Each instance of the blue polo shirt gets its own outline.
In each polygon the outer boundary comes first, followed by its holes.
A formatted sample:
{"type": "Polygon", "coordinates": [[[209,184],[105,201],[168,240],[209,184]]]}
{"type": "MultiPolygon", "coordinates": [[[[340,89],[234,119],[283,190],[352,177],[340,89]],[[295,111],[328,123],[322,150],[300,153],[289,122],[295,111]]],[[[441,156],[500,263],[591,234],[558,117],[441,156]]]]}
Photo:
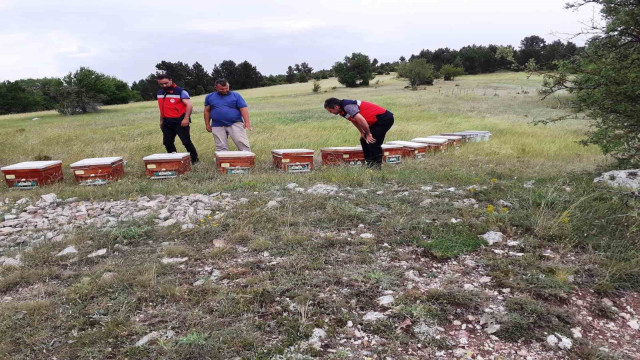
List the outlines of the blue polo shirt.
{"type": "Polygon", "coordinates": [[[247,104],[240,94],[232,91],[231,91],[226,95],[222,96],[215,92],[208,95],[205,99],[205,106],[210,106],[210,111],[211,125],[214,127],[230,126],[237,122],[243,121],[239,108],[247,107],[247,104]]]}

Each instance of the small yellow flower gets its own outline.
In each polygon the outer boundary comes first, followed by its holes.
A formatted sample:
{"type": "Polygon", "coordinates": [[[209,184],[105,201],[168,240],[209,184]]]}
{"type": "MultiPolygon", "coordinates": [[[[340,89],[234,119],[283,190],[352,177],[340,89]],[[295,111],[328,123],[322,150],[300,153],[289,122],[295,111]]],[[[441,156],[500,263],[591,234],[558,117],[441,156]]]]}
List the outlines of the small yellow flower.
{"type": "Polygon", "coordinates": [[[469,188],[469,191],[473,193],[474,191],[475,193],[475,189],[476,188],[473,187],[469,188]]]}
{"type": "Polygon", "coordinates": [[[493,183],[497,182],[498,180],[496,178],[492,178],[491,181],[493,183]]]}
{"type": "Polygon", "coordinates": [[[487,207],[487,211],[491,214],[493,214],[495,211],[495,209],[493,205],[488,205],[487,207]]]}
{"type": "Polygon", "coordinates": [[[201,223],[202,222],[206,221],[204,219],[200,219],[201,223]]]}
{"type": "Polygon", "coordinates": [[[108,190],[112,190],[112,188],[110,187],[108,187],[108,190]]]}
{"type": "Polygon", "coordinates": [[[561,220],[561,222],[567,224],[565,223],[569,223],[569,219],[568,217],[565,217],[561,218],[560,222],[561,220]]]}
{"type": "Polygon", "coordinates": [[[506,207],[502,207],[501,210],[502,213],[504,213],[508,212],[508,208],[506,207]]]}
{"type": "Polygon", "coordinates": [[[478,178],[474,178],[474,182],[478,183],[480,179],[478,178]]]}

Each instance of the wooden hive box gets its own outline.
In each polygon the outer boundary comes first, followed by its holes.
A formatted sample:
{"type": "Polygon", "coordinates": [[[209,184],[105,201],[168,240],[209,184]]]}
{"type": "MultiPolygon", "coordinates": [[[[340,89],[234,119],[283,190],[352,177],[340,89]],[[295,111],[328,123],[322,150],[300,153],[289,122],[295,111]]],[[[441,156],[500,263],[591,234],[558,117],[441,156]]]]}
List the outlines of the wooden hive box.
{"type": "Polygon", "coordinates": [[[462,136],[458,136],[438,135],[432,135],[428,137],[439,138],[441,138],[449,140],[448,146],[455,146],[455,148],[459,148],[462,144],[463,138],[462,136]]]}
{"type": "Polygon", "coordinates": [[[415,138],[411,140],[411,142],[415,142],[428,144],[432,146],[434,148],[435,152],[446,152],[448,149],[447,144],[450,142],[446,139],[443,139],[427,137],[425,138],[415,138]]]}
{"type": "Polygon", "coordinates": [[[479,138],[478,141],[489,141],[491,136],[492,136],[491,132],[487,131],[467,130],[466,129],[465,133],[469,133],[474,134],[479,138]]]}
{"type": "Polygon", "coordinates": [[[358,166],[364,164],[364,153],[361,147],[329,147],[321,149],[322,163],[324,165],[334,165],[345,164],[358,166]]]}
{"type": "Polygon", "coordinates": [[[0,168],[5,178],[6,183],[10,188],[23,189],[30,189],[54,183],[63,180],[62,161],[57,160],[53,161],[31,161],[18,163],[0,168]]]}
{"type": "Polygon", "coordinates": [[[458,136],[462,137],[462,141],[463,143],[468,142],[474,142],[475,140],[475,135],[469,133],[459,132],[454,132],[450,133],[442,133],[439,135],[444,136],[458,136]]]}
{"type": "Polygon", "coordinates": [[[289,173],[301,173],[312,172],[314,165],[314,150],[306,149],[276,149],[271,152],[272,154],[273,164],[276,168],[289,173]]]}
{"type": "Polygon", "coordinates": [[[216,166],[219,172],[225,174],[249,174],[255,163],[255,153],[247,151],[215,151],[216,166]]]}
{"type": "Polygon", "coordinates": [[[403,145],[386,144],[382,144],[383,156],[383,162],[390,164],[398,164],[402,162],[402,158],[405,151],[403,145]]]}
{"type": "Polygon", "coordinates": [[[427,152],[431,151],[431,147],[430,144],[413,142],[405,141],[391,141],[387,144],[396,145],[401,145],[404,151],[403,156],[406,158],[414,158],[418,160],[424,160],[426,156],[427,152]]]}
{"type": "Polygon", "coordinates": [[[190,153],[161,153],[159,154],[154,154],[144,157],[143,160],[145,164],[146,176],[151,179],[157,179],[174,178],[191,170],[190,153]]]}
{"type": "Polygon", "coordinates": [[[103,157],[101,158],[88,158],[71,164],[70,166],[74,174],[76,182],[81,185],[102,185],[112,181],[116,181],[124,175],[124,162],[122,157],[103,157]]]}

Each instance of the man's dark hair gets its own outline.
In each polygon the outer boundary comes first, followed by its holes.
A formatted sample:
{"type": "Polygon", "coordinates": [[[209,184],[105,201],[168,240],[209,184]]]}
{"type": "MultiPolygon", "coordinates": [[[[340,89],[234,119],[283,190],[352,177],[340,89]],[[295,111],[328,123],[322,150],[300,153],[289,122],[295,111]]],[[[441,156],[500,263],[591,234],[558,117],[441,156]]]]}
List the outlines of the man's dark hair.
{"type": "Polygon", "coordinates": [[[228,85],[228,81],[225,79],[219,79],[215,81],[215,85],[226,86],[228,85]]]}
{"type": "Polygon", "coordinates": [[[156,80],[161,80],[165,79],[172,80],[172,78],[170,74],[166,73],[157,73],[156,76],[156,80]]]}
{"type": "Polygon", "coordinates": [[[324,104],[324,108],[332,108],[337,105],[339,106],[341,100],[340,100],[336,98],[329,98],[325,100],[324,104]]]}

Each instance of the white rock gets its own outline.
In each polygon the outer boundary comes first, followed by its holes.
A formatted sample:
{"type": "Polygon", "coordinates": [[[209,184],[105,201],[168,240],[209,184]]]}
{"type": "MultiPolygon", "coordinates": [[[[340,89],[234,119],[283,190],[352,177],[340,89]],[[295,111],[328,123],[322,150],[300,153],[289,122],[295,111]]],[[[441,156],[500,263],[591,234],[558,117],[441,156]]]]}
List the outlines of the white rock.
{"type": "Polygon", "coordinates": [[[20,255],[19,254],[16,258],[6,257],[4,256],[0,257],[0,266],[12,266],[17,267],[22,266],[20,255]]]}
{"type": "Polygon", "coordinates": [[[222,275],[221,271],[216,269],[214,269],[211,274],[211,275],[209,279],[213,282],[213,281],[217,281],[222,275]]]}
{"type": "Polygon", "coordinates": [[[556,336],[558,336],[560,340],[559,344],[558,342],[558,347],[561,349],[565,350],[569,350],[572,346],[572,340],[566,337],[559,334],[556,334],[556,336]]]}
{"type": "Polygon", "coordinates": [[[324,330],[319,328],[315,328],[313,331],[312,335],[308,342],[313,347],[318,350],[320,350],[322,343],[322,339],[326,338],[327,334],[324,330]]]}
{"type": "Polygon", "coordinates": [[[463,221],[460,219],[451,218],[450,223],[458,223],[463,221]]]}
{"type": "Polygon", "coordinates": [[[298,184],[296,183],[290,183],[286,185],[286,188],[290,190],[292,190],[298,187],[298,184]]]}
{"type": "Polygon", "coordinates": [[[185,230],[192,229],[196,226],[195,225],[190,223],[186,223],[181,226],[181,229],[185,230]]]}
{"type": "Polygon", "coordinates": [[[4,221],[13,220],[17,218],[18,218],[18,216],[9,214],[5,214],[7,215],[4,215],[4,221]]]}
{"type": "Polygon", "coordinates": [[[51,194],[46,194],[41,196],[41,201],[46,204],[49,204],[58,201],[57,195],[54,193],[49,193],[51,194]]]}
{"type": "Polygon", "coordinates": [[[149,342],[153,340],[160,339],[168,339],[172,338],[175,334],[175,332],[171,330],[166,331],[168,332],[164,333],[158,331],[154,331],[146,335],[138,341],[135,345],[136,347],[140,347],[145,345],[149,342]]]}
{"type": "Polygon", "coordinates": [[[387,295],[380,297],[376,300],[379,302],[377,303],[384,306],[393,303],[395,299],[394,298],[392,295],[387,295]]]}
{"type": "Polygon", "coordinates": [[[183,257],[185,258],[164,258],[160,261],[164,264],[174,264],[186,262],[188,259],[188,257],[183,257]]]}
{"type": "Polygon", "coordinates": [[[559,339],[554,335],[548,335],[546,339],[548,345],[553,346],[551,347],[555,347],[558,345],[559,341],[559,339]]]}
{"type": "Polygon", "coordinates": [[[434,200],[429,198],[424,200],[420,203],[420,206],[424,207],[428,206],[434,202],[434,200]]]}
{"type": "Polygon", "coordinates": [[[110,281],[114,279],[117,275],[117,273],[111,272],[105,272],[101,277],[102,280],[106,281],[110,281]]]}
{"type": "Polygon", "coordinates": [[[199,286],[203,285],[206,281],[208,279],[200,279],[193,283],[193,286],[199,286]]]}
{"type": "Polygon", "coordinates": [[[364,233],[360,235],[361,238],[368,239],[374,238],[374,235],[370,233],[364,233]]]}
{"type": "Polygon", "coordinates": [[[167,227],[173,225],[177,223],[177,220],[175,219],[169,219],[165,221],[160,223],[158,226],[163,227],[167,227]]]}
{"type": "Polygon", "coordinates": [[[376,321],[381,319],[385,319],[387,317],[383,314],[378,312],[374,312],[370,311],[371,312],[366,313],[363,318],[364,321],[372,321],[370,322],[376,321]]]}
{"type": "Polygon", "coordinates": [[[471,284],[464,284],[463,289],[466,290],[473,290],[476,288],[471,284]]]}
{"type": "Polygon", "coordinates": [[[598,178],[594,179],[594,183],[604,183],[610,186],[615,187],[625,188],[633,190],[640,190],[640,169],[633,170],[617,170],[611,171],[604,173],[598,178]]]}
{"type": "Polygon", "coordinates": [[[268,209],[279,207],[280,205],[278,201],[273,200],[271,201],[270,201],[266,204],[265,208],[268,209]]]}
{"type": "Polygon", "coordinates": [[[57,256],[62,256],[70,254],[74,254],[78,252],[76,248],[73,246],[69,246],[63,250],[56,255],[57,256]]]}
{"type": "Polygon", "coordinates": [[[334,194],[338,191],[338,187],[331,185],[319,184],[317,184],[307,190],[307,193],[312,194],[316,194],[327,195],[334,194]]]}
{"type": "Polygon", "coordinates": [[[492,278],[488,276],[484,276],[479,279],[480,284],[481,283],[488,283],[490,282],[492,278]]]}
{"type": "Polygon", "coordinates": [[[479,236],[482,238],[490,245],[503,241],[504,235],[500,232],[491,231],[479,236]]]}
{"type": "Polygon", "coordinates": [[[530,180],[532,181],[525,182],[523,185],[523,187],[528,188],[533,188],[535,183],[535,180],[530,180]]]}
{"type": "Polygon", "coordinates": [[[489,334],[493,334],[497,332],[500,328],[501,326],[498,324],[491,324],[486,328],[485,332],[489,334]]]}
{"type": "Polygon", "coordinates": [[[582,338],[581,328],[579,327],[574,327],[576,328],[572,328],[571,330],[573,338],[577,339],[582,338]]]}
{"type": "Polygon", "coordinates": [[[91,258],[104,255],[107,253],[107,249],[103,248],[91,253],[92,254],[87,255],[88,258],[91,258]]]}
{"type": "Polygon", "coordinates": [[[631,328],[635,330],[639,330],[640,328],[640,324],[638,320],[639,319],[633,319],[626,323],[631,327],[631,328]]]}

